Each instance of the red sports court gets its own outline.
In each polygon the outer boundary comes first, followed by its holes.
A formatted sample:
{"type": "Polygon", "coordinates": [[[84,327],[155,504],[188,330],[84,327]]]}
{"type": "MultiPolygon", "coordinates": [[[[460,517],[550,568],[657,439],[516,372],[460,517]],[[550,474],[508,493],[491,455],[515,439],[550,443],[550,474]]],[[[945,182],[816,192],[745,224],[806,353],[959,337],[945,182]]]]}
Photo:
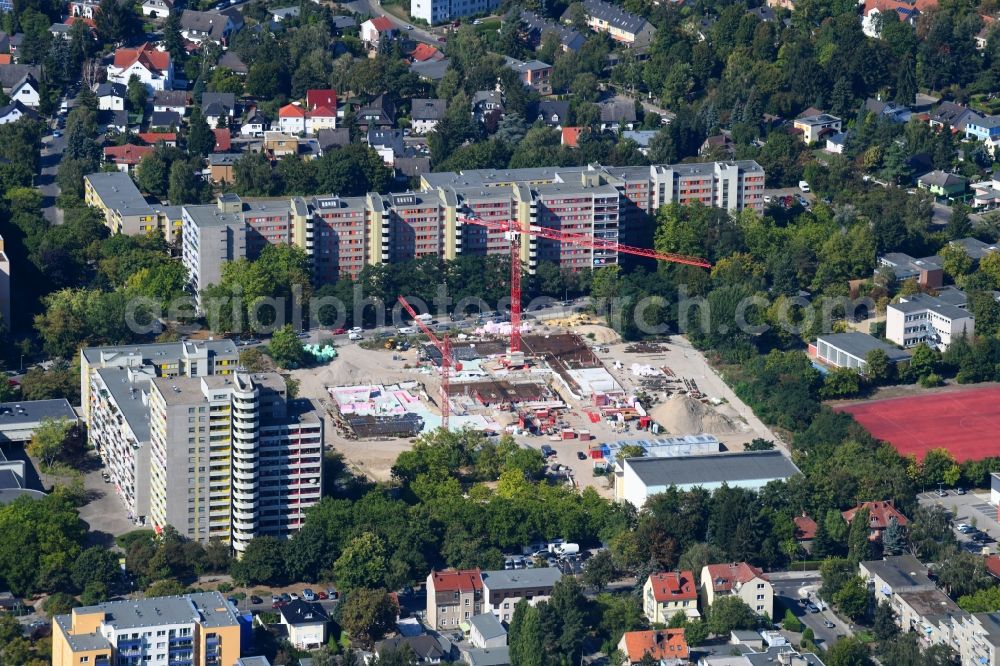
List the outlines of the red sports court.
{"type": "Polygon", "coordinates": [[[984,387],[931,393],[926,395],[870,401],[836,408],[849,413],[875,437],[890,443],[903,455],[913,454],[920,460],[929,449],[940,448],[948,450],[959,462],[1000,455],[1000,387],[984,387]]]}

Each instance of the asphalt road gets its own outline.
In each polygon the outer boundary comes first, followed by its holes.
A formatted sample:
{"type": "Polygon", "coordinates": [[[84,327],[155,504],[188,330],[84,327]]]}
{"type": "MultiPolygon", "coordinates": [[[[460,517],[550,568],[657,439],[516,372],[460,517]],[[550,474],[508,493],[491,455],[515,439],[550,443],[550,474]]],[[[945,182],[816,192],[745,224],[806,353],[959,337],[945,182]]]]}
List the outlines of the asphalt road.
{"type": "Polygon", "coordinates": [[[59,165],[66,147],[66,136],[63,132],[59,138],[48,134],[42,138],[43,144],[40,163],[40,173],[35,180],[35,186],[43,196],[42,205],[43,214],[50,223],[61,224],[63,220],[63,211],[55,206],[60,192],[56,179],[59,165]]]}
{"type": "Polygon", "coordinates": [[[853,633],[850,626],[834,614],[825,603],[821,612],[812,613],[799,603],[799,599],[807,599],[816,604],[821,583],[819,572],[804,572],[800,574],[792,574],[778,578],[771,574],[771,580],[775,595],[776,608],[774,622],[781,623],[785,612],[777,610],[779,603],[792,611],[803,624],[813,630],[817,643],[822,647],[827,648],[838,640],[840,636],[849,636],[853,633]],[[833,623],[833,628],[827,627],[824,622],[833,623]]]}

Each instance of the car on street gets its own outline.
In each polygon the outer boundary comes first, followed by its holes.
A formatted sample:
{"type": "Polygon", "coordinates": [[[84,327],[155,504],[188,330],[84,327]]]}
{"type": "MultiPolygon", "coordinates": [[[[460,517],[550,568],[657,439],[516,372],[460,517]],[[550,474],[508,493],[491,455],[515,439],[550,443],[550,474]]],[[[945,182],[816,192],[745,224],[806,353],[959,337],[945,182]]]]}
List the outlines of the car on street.
{"type": "Polygon", "coordinates": [[[831,628],[831,629],[835,627],[834,623],[828,620],[824,620],[824,626],[827,628],[831,628]]]}
{"type": "Polygon", "coordinates": [[[410,24],[408,24],[405,26],[407,31],[411,31],[414,30],[414,26],[410,24]]]}
{"type": "Polygon", "coordinates": [[[253,595],[250,598],[250,600],[251,604],[255,605],[259,605],[263,603],[263,601],[259,596],[253,595]]]}
{"type": "Polygon", "coordinates": [[[411,335],[416,333],[416,329],[408,326],[404,326],[397,329],[398,333],[402,335],[411,335]]]}
{"type": "Polygon", "coordinates": [[[817,613],[819,612],[819,608],[815,604],[811,602],[807,602],[804,607],[811,613],[817,613]]]}

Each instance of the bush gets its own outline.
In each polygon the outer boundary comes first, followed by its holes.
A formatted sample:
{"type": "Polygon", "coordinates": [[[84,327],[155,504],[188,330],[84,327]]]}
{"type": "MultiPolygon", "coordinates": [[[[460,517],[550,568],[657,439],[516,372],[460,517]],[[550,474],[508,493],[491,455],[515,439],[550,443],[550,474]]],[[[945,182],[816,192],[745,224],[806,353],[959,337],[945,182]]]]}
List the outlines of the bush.
{"type": "Polygon", "coordinates": [[[798,619],[790,609],[786,609],[786,610],[782,624],[783,629],[787,631],[795,632],[797,633],[803,630],[802,622],[798,619]]]}
{"type": "Polygon", "coordinates": [[[937,373],[931,373],[924,376],[919,379],[919,383],[921,387],[928,388],[939,386],[942,384],[942,379],[937,373]]]}
{"type": "Polygon", "coordinates": [[[43,604],[43,611],[50,617],[57,615],[66,614],[70,612],[72,608],[80,606],[80,603],[72,595],[62,592],[58,592],[48,597],[43,604]]]}
{"type": "Polygon", "coordinates": [[[222,582],[216,587],[219,592],[224,594],[229,592],[233,589],[233,585],[227,582],[222,582]]]}

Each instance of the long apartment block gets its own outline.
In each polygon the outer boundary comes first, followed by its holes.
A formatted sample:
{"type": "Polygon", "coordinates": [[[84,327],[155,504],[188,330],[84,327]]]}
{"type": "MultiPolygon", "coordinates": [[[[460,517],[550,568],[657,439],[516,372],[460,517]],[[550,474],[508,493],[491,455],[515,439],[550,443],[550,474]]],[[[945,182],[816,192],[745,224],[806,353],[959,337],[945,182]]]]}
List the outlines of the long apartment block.
{"type": "Polygon", "coordinates": [[[181,666],[231,666],[240,658],[241,638],[239,619],[230,604],[217,591],[189,595],[103,602],[99,605],[75,608],[69,614],[54,616],[52,628],[52,666],[140,666],[146,664],[167,664],[181,666]]]}
{"type": "MultiPolygon", "coordinates": [[[[638,242],[650,225],[650,217],[661,205],[699,203],[736,212],[746,208],[762,210],[765,171],[753,160],[640,167],[562,167],[432,173],[421,176],[421,191],[392,194],[371,193],[362,197],[318,196],[246,201],[233,194],[222,195],[216,204],[185,206],[182,213],[183,260],[196,293],[219,280],[221,263],[244,257],[254,259],[267,244],[286,243],[304,248],[311,258],[317,282],[329,282],[344,275],[356,277],[366,265],[397,262],[429,256],[452,259],[462,255],[508,254],[510,246],[503,233],[462,222],[469,215],[495,221],[513,221],[627,243],[638,242]]],[[[521,257],[530,272],[543,260],[556,261],[572,271],[618,264],[617,251],[572,247],[525,235],[522,239],[521,257]]]]}
{"type": "MultiPolygon", "coordinates": [[[[235,349],[229,341],[194,344],[194,351],[213,353],[192,365],[170,345],[145,345],[115,352],[106,348],[84,350],[82,374],[88,381],[85,416],[91,445],[96,449],[131,520],[160,530],[170,524],[183,536],[205,543],[212,539],[229,543],[238,554],[254,536],[288,537],[304,524],[305,510],[319,501],[322,489],[323,421],[309,400],[289,400],[284,379],[276,373],[248,374],[236,371],[235,349]]],[[[182,343],[182,352],[195,343],[182,343]]]]}

